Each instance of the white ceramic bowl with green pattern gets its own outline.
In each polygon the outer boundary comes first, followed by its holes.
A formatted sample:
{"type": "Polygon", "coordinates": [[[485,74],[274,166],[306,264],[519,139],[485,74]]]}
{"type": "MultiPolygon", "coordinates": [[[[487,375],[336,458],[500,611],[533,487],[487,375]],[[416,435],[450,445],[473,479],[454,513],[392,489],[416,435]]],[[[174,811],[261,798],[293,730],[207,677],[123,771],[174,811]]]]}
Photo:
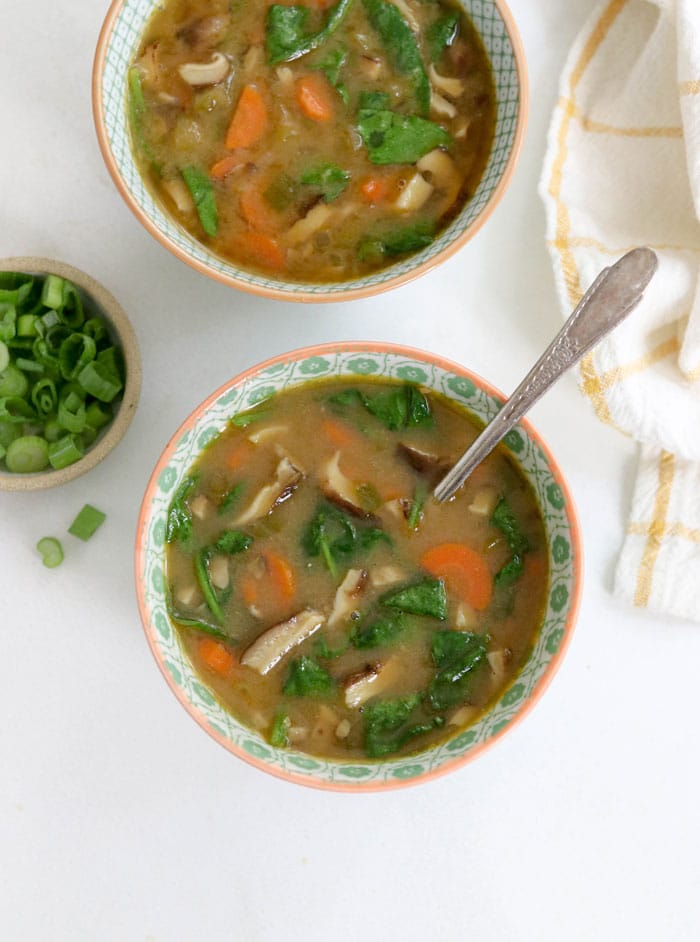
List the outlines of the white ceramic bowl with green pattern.
{"type": "Polygon", "coordinates": [[[582,565],[578,524],[569,491],[552,456],[528,422],[523,421],[504,441],[537,495],[546,529],[549,560],[548,602],[541,629],[528,661],[507,691],[474,726],[456,733],[438,746],[410,756],[365,763],[318,759],[290,749],[273,748],[260,734],[240,724],[221,705],[195,673],[167,613],[164,574],[166,518],[171,499],[199,453],[235,415],[284,390],[319,377],[384,377],[417,383],[437,391],[468,408],[480,420],[487,423],[499,409],[504,398],[476,375],[435,355],[396,345],[352,342],[306,348],[268,360],[227,382],[192,412],[167,445],[149,481],[140,512],[136,542],[136,590],[146,636],[157,663],[179,701],[204,730],[233,754],[276,776],[307,785],[333,790],[366,791],[412,784],[450,771],[468,762],[501,737],[527,713],[544,690],[562,659],[573,629],[579,601],[582,565]]]}
{"type": "Polygon", "coordinates": [[[527,118],[527,83],[524,52],[514,20],[504,0],[459,0],[479,32],[492,64],[497,96],[496,127],[491,154],[477,191],[458,215],[432,244],[415,254],[370,275],[336,283],[302,284],[250,272],[215,254],[189,234],[155,201],[143,180],[132,153],[127,114],[127,70],[136,53],[145,25],[159,4],[158,0],[114,0],[106,17],[97,46],[93,72],[93,110],[99,143],[109,172],[126,203],[146,229],[172,253],[198,271],[233,287],[271,298],[303,302],[322,302],[367,297],[398,286],[424,274],[452,255],[476,234],[492,213],[510,182],[522,146],[527,118]]]}

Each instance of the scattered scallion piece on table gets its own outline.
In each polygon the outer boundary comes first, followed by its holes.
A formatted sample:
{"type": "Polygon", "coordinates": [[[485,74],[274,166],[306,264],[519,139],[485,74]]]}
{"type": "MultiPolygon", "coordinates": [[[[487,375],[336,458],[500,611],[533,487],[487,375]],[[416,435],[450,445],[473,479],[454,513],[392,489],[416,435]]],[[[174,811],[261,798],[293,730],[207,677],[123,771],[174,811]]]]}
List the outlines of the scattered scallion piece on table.
{"type": "Polygon", "coordinates": [[[64,557],[62,546],[59,540],[53,537],[44,537],[37,542],[36,548],[42,557],[43,565],[49,568],[54,568],[63,563],[64,557]]]}
{"type": "Polygon", "coordinates": [[[67,531],[85,542],[90,539],[106,518],[105,514],[91,505],[87,503],[78,514],[67,531]]]}

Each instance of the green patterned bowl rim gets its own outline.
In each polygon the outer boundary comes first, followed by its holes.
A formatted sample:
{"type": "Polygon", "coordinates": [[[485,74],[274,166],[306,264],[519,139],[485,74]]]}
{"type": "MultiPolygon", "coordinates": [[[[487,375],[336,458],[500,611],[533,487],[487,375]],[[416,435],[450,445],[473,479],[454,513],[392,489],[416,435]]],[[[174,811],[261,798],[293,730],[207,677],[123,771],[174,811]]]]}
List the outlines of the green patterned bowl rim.
{"type": "Polygon", "coordinates": [[[164,588],[165,518],[173,494],[201,449],[224,428],[231,417],[282,390],[321,376],[385,377],[418,383],[450,397],[487,423],[499,410],[505,397],[478,376],[459,365],[428,352],[386,343],[346,342],[313,346],[277,356],[249,369],[220,387],[191,413],[166,446],[147,485],[137,527],[135,554],[136,591],[142,621],[151,651],[168,684],[187,711],[217,742],[245,761],[269,773],[294,782],[332,790],[367,791],[413,784],[450,771],[469,761],[499,739],[530,710],[548,684],[561,661],[571,637],[579,603],[582,575],[582,554],[577,517],[569,490],[550,452],[529,423],[523,420],[504,441],[535,491],[546,523],[550,572],[547,607],[541,630],[526,665],[500,699],[476,725],[431,749],[414,755],[373,763],[320,760],[289,749],[277,749],[229,715],[196,676],[167,615],[164,588]]]}
{"type": "Polygon", "coordinates": [[[528,89],[524,52],[514,19],[504,0],[459,0],[476,26],[491,59],[497,92],[497,121],[491,155],[477,191],[462,211],[429,247],[381,271],[345,282],[316,284],[294,283],[248,272],[219,257],[189,235],[175,220],[164,212],[149,193],[134,162],[129,140],[126,102],[128,65],[134,56],[143,28],[159,0],[113,0],[102,28],[95,55],[92,85],[93,111],[97,135],[105,163],[121,195],[142,225],[167,249],[195,269],[227,285],[270,298],[303,302],[339,301],[370,296],[398,286],[424,274],[454,254],[484,225],[510,183],[523,143],[528,109],[528,89]]]}

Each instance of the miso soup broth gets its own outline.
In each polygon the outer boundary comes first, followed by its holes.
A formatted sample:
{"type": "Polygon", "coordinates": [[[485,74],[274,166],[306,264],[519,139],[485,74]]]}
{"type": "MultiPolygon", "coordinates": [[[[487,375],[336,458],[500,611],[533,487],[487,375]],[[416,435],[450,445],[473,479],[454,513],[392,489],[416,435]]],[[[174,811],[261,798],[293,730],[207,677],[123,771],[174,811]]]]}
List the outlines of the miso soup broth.
{"type": "Polygon", "coordinates": [[[133,148],[138,164],[156,199],[196,239],[240,267],[298,282],[335,282],[362,276],[429,245],[473,195],[486,167],[494,135],[496,97],[489,60],[480,39],[462,8],[445,0],[341,0],[337,3],[272,4],[267,0],[166,0],[149,21],[129,75],[129,106],[133,148]]]}
{"type": "Polygon", "coordinates": [[[419,751],[474,723],[510,684],[523,665],[541,626],[548,580],[546,540],[542,519],[531,487],[502,446],[495,450],[449,504],[439,504],[429,496],[438,480],[479,431],[467,412],[441,396],[409,384],[345,380],[315,381],[278,394],[249,412],[238,414],[193,464],[170,506],[167,528],[167,572],[170,612],[197,673],[226,709],[273,744],[328,758],[373,759],[419,751]]]}

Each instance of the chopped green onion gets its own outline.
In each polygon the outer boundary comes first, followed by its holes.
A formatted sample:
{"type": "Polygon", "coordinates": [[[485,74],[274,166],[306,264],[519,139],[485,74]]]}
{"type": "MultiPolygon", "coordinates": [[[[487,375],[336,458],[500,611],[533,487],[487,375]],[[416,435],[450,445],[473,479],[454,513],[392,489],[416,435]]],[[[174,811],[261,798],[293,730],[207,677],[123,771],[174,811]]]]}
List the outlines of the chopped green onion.
{"type": "Polygon", "coordinates": [[[4,371],[8,365],[10,361],[10,355],[9,350],[6,343],[0,340],[0,374],[4,371]]]}
{"type": "Polygon", "coordinates": [[[29,419],[36,418],[36,413],[33,407],[24,399],[19,396],[7,396],[0,399],[0,418],[4,418],[16,423],[22,423],[29,419]]]}
{"type": "Polygon", "coordinates": [[[77,433],[82,432],[86,424],[86,417],[85,396],[80,394],[72,384],[63,390],[59,398],[58,411],[58,421],[68,432],[77,433]]]}
{"type": "Polygon", "coordinates": [[[70,335],[63,341],[59,350],[59,364],[61,373],[66,380],[73,380],[88,363],[95,359],[96,353],[96,345],[93,339],[84,334],[76,332],[70,335]]]}
{"type": "Polygon", "coordinates": [[[50,378],[42,378],[37,381],[32,388],[31,395],[32,402],[40,416],[48,416],[56,410],[58,399],[55,383],[50,378]]]}
{"type": "Polygon", "coordinates": [[[49,310],[40,317],[40,322],[45,332],[56,326],[60,323],[60,318],[56,311],[52,310],[49,310]]]}
{"type": "Polygon", "coordinates": [[[53,468],[58,470],[71,464],[83,457],[84,451],[73,434],[69,434],[61,438],[54,442],[50,442],[48,450],[50,464],[53,468]]]}
{"type": "Polygon", "coordinates": [[[106,518],[106,515],[91,505],[86,504],[78,514],[69,528],[68,532],[84,541],[89,540],[97,529],[99,528],[106,518]]]}
{"type": "Polygon", "coordinates": [[[43,435],[49,443],[56,443],[64,434],[64,430],[58,421],[56,417],[52,416],[45,421],[43,435]]]}
{"type": "Polygon", "coordinates": [[[25,396],[29,388],[29,383],[25,375],[14,365],[11,362],[0,374],[0,397],[21,397],[25,396]]]}
{"type": "Polygon", "coordinates": [[[113,416],[112,410],[108,405],[104,405],[98,401],[94,401],[87,407],[86,414],[86,423],[88,427],[97,430],[103,427],[109,423],[113,416]]]}
{"type": "Polygon", "coordinates": [[[34,473],[42,470],[49,464],[48,444],[44,438],[37,436],[21,436],[13,441],[6,450],[5,463],[8,470],[14,473],[34,473]]]}
{"type": "Polygon", "coordinates": [[[66,281],[63,288],[63,295],[60,313],[61,321],[67,326],[73,329],[81,327],[84,321],[83,305],[79,290],[72,282],[66,281]]]}
{"type": "Polygon", "coordinates": [[[417,528],[421,518],[423,508],[427,494],[427,488],[424,483],[419,482],[415,488],[409,516],[407,522],[409,529],[414,530],[417,528]]]}
{"type": "Polygon", "coordinates": [[[44,537],[37,542],[36,548],[42,557],[43,565],[49,568],[54,568],[61,564],[64,559],[64,555],[61,543],[55,537],[44,537]]]}
{"type": "Polygon", "coordinates": [[[16,327],[16,335],[19,337],[35,337],[38,333],[38,328],[37,326],[39,322],[37,316],[33,314],[24,314],[17,318],[16,327]]]}
{"type": "Polygon", "coordinates": [[[105,341],[109,342],[109,333],[104,323],[99,318],[90,318],[82,325],[82,332],[94,340],[97,348],[101,348],[105,341]]]}
{"type": "Polygon", "coordinates": [[[44,306],[56,310],[63,306],[64,279],[54,274],[48,274],[44,283],[41,300],[44,306]]]}
{"type": "Polygon", "coordinates": [[[0,418],[0,444],[6,449],[11,443],[13,441],[21,435],[21,431],[15,423],[6,418],[0,418]]]}
{"type": "Polygon", "coordinates": [[[111,371],[103,366],[100,362],[92,361],[83,368],[77,378],[79,383],[87,393],[93,396],[100,401],[110,403],[118,394],[122,388],[121,380],[111,371]]]}
{"type": "Polygon", "coordinates": [[[15,306],[7,303],[0,303],[0,340],[5,343],[15,337],[16,332],[16,311],[15,306]]]}
{"type": "Polygon", "coordinates": [[[45,368],[43,364],[39,363],[34,360],[21,357],[17,357],[15,360],[15,365],[24,372],[36,373],[39,374],[44,372],[45,368]]]}

